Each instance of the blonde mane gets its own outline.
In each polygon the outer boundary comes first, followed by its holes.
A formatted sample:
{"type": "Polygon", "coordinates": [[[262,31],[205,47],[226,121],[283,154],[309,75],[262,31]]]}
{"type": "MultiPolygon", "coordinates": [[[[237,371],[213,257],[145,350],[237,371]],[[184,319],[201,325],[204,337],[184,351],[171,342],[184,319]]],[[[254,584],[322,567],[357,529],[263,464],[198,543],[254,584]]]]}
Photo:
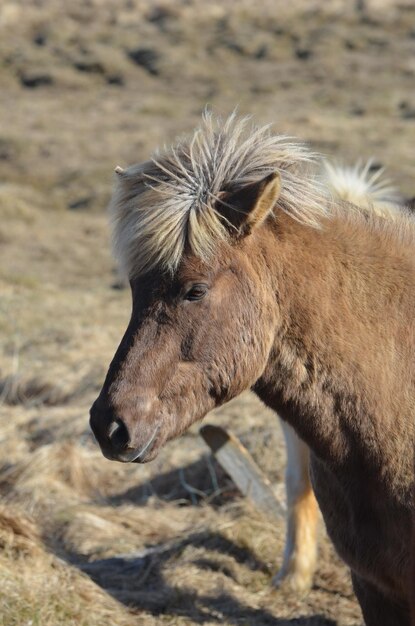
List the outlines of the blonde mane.
{"type": "Polygon", "coordinates": [[[113,224],[113,246],[122,272],[131,277],[135,277],[157,266],[172,273],[177,269],[185,248],[204,261],[208,263],[220,242],[229,240],[234,228],[216,207],[223,191],[236,192],[274,172],[278,172],[282,182],[281,193],[276,207],[304,224],[318,228],[325,217],[341,215],[350,220],[363,220],[368,227],[383,231],[403,241],[413,241],[415,219],[403,207],[398,193],[388,180],[382,178],[383,170],[370,173],[370,161],[364,166],[344,167],[325,162],[294,138],[272,134],[270,126],[258,127],[247,117],[239,117],[233,114],[225,120],[205,112],[201,124],[190,138],[178,140],[175,145],[155,153],[150,161],[124,169],[117,168],[117,182],[110,205],[110,211],[113,224]]]}
{"type": "Polygon", "coordinates": [[[172,272],[178,267],[186,245],[197,257],[209,262],[219,242],[228,240],[233,228],[217,210],[216,203],[222,191],[236,191],[276,171],[281,175],[282,188],[277,207],[305,224],[318,228],[320,220],[329,213],[329,201],[322,185],[308,169],[318,158],[300,142],[291,138],[272,134],[270,126],[256,127],[248,117],[241,118],[233,114],[225,120],[205,112],[200,127],[195,130],[191,138],[178,141],[176,145],[155,154],[150,161],[121,170],[117,167],[117,182],[110,206],[113,225],[114,250],[122,268],[131,278],[158,266],[172,272]]]}

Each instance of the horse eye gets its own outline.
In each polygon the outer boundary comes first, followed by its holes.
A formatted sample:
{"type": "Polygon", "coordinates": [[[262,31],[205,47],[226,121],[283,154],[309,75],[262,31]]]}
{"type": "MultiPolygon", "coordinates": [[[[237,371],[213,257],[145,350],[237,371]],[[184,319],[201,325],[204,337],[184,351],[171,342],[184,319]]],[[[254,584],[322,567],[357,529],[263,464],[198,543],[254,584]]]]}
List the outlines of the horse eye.
{"type": "Polygon", "coordinates": [[[202,299],[206,294],[208,290],[208,286],[204,284],[196,284],[191,287],[187,292],[184,297],[185,300],[193,301],[197,301],[202,299]]]}

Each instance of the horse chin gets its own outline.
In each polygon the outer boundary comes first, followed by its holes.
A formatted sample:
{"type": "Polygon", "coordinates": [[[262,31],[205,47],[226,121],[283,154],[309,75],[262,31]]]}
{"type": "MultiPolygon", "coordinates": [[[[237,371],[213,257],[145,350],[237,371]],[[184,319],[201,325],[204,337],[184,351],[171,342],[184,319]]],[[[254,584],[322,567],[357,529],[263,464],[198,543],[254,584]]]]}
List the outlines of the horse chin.
{"type": "Polygon", "coordinates": [[[131,450],[125,453],[119,454],[116,458],[116,460],[126,463],[147,463],[154,459],[158,454],[163,442],[163,437],[159,435],[160,425],[154,429],[153,433],[146,443],[135,450],[131,450]]]}
{"type": "Polygon", "coordinates": [[[153,460],[157,457],[160,450],[160,446],[156,444],[156,445],[149,450],[143,457],[139,457],[133,460],[132,463],[143,464],[147,463],[153,460]]]}
{"type": "Polygon", "coordinates": [[[164,439],[162,433],[160,433],[160,425],[156,427],[152,436],[142,449],[138,453],[135,457],[130,460],[130,462],[143,464],[151,461],[156,458],[163,444],[164,439]]]}

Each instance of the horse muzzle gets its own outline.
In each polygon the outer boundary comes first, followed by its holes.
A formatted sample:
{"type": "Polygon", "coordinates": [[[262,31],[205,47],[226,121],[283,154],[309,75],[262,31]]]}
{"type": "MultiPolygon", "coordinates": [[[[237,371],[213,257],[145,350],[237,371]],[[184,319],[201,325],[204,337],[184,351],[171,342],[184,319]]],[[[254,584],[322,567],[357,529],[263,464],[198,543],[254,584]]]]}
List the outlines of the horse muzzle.
{"type": "Polygon", "coordinates": [[[104,407],[98,398],[90,409],[90,426],[104,456],[110,460],[114,460],[126,463],[142,463],[151,460],[155,455],[156,444],[161,424],[151,426],[145,423],[146,419],[136,420],[133,428],[129,424],[129,420],[121,419],[110,407],[104,407]]]}

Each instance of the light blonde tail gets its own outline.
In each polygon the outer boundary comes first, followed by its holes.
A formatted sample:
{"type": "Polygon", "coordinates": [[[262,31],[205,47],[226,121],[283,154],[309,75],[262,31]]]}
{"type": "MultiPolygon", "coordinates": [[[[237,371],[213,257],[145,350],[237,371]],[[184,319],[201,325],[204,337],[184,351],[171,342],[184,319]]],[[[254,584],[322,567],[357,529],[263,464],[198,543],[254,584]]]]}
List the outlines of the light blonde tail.
{"type": "Polygon", "coordinates": [[[364,164],[358,162],[353,166],[343,166],[324,161],[322,177],[325,186],[334,199],[348,201],[364,211],[373,212],[385,218],[394,218],[403,208],[403,199],[389,179],[383,177],[384,168],[372,170],[373,161],[369,160],[364,164]]]}

